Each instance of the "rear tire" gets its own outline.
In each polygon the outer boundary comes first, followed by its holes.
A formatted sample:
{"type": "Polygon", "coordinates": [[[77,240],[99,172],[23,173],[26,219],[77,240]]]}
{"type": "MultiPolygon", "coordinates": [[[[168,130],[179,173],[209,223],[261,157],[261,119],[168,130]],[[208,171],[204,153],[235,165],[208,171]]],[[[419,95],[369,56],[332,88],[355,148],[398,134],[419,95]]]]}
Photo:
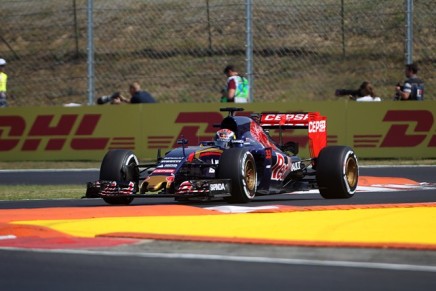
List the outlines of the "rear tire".
{"type": "Polygon", "coordinates": [[[246,203],[254,199],[257,187],[257,175],[255,161],[253,156],[250,152],[243,148],[231,148],[222,152],[217,171],[217,178],[222,179],[231,179],[231,197],[227,202],[234,203],[246,203]]]}
{"type": "MultiPolygon", "coordinates": [[[[107,153],[103,159],[100,169],[100,180],[115,181],[131,181],[135,182],[137,188],[138,187],[139,179],[139,170],[137,166],[139,164],[137,158],[132,151],[128,150],[122,150],[118,149],[116,150],[112,150],[107,153]]],[[[126,196],[127,197],[103,197],[103,200],[107,203],[113,205],[127,205],[131,203],[135,198],[126,196]]],[[[137,191],[139,189],[134,189],[137,191]]]]}
{"type": "Polygon", "coordinates": [[[319,155],[317,162],[316,177],[319,190],[322,197],[328,199],[339,199],[348,198],[353,197],[358,184],[359,171],[357,158],[352,148],[345,146],[329,146],[322,149],[319,155]]]}

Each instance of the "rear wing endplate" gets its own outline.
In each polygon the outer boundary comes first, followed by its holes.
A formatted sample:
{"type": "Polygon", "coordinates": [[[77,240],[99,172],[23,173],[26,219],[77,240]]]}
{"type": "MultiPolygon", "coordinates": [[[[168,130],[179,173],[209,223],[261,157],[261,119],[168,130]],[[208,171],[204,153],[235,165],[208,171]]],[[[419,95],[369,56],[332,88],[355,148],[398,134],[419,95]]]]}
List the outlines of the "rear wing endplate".
{"type": "Polygon", "coordinates": [[[265,129],[308,129],[309,146],[310,156],[314,158],[318,157],[319,153],[327,144],[327,126],[326,117],[317,112],[291,112],[289,113],[261,113],[259,120],[261,126],[265,129]]]}

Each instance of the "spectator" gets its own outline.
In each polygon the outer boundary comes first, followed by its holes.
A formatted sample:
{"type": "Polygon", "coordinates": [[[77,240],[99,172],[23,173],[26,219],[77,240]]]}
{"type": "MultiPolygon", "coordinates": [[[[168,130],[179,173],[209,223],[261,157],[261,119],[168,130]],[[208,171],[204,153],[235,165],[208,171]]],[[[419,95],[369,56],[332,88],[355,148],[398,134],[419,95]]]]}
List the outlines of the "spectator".
{"type": "Polygon", "coordinates": [[[129,87],[129,91],[131,95],[130,103],[134,104],[135,103],[156,103],[156,101],[153,96],[149,93],[145,91],[141,90],[140,84],[137,82],[133,82],[129,87]]]}
{"type": "Polygon", "coordinates": [[[367,81],[364,81],[357,90],[343,89],[337,89],[335,93],[336,96],[343,96],[348,95],[351,100],[354,100],[360,102],[377,101],[381,101],[381,97],[376,97],[375,91],[371,83],[367,81]]]}
{"type": "Polygon", "coordinates": [[[4,71],[5,65],[6,67],[6,62],[4,59],[0,58],[0,107],[6,107],[8,106],[6,98],[7,98],[7,80],[8,76],[7,75],[4,71]]]}
{"type": "Polygon", "coordinates": [[[395,88],[395,95],[394,100],[415,100],[422,101],[424,98],[424,82],[416,76],[419,70],[417,64],[413,63],[406,65],[405,70],[405,75],[407,78],[404,83],[402,87],[399,82],[395,88]]]}
{"type": "Polygon", "coordinates": [[[221,102],[248,103],[248,80],[244,77],[240,76],[233,65],[229,65],[225,67],[224,72],[227,78],[226,86],[222,93],[221,102]]]}

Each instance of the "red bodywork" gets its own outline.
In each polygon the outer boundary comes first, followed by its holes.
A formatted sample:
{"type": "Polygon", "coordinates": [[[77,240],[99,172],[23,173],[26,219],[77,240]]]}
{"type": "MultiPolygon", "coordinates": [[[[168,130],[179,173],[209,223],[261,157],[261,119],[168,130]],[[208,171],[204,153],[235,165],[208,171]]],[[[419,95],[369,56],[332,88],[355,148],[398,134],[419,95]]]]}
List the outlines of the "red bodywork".
{"type": "Polygon", "coordinates": [[[312,112],[308,113],[304,112],[298,112],[294,113],[262,113],[260,117],[260,124],[263,128],[302,129],[308,129],[309,147],[311,158],[317,158],[320,152],[327,144],[327,118],[321,115],[317,112],[312,112]]]}

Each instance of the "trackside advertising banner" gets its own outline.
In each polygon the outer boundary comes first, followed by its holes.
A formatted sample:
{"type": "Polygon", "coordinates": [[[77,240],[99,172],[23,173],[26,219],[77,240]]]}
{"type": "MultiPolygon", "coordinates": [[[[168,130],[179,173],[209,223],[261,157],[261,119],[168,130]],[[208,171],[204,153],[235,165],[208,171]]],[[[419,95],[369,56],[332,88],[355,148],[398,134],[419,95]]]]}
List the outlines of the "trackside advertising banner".
{"type": "MultiPolygon", "coordinates": [[[[186,103],[178,104],[158,104],[122,105],[102,105],[75,107],[36,107],[4,108],[0,109],[0,161],[48,160],[89,160],[100,161],[109,149],[130,149],[143,161],[155,159],[159,148],[163,154],[168,150],[177,146],[177,139],[183,137],[189,140],[189,145],[196,145],[201,141],[212,139],[220,122],[227,113],[218,111],[224,105],[219,103],[195,104],[186,103]]],[[[387,101],[370,103],[346,101],[275,103],[232,104],[230,106],[241,107],[245,110],[236,114],[249,115],[253,113],[278,112],[318,112],[327,118],[327,145],[347,145],[353,147],[359,158],[436,158],[436,103],[431,101],[417,102],[401,102],[387,101]]],[[[282,134],[282,143],[291,140],[299,143],[301,157],[309,157],[308,146],[308,133],[309,129],[285,130],[282,134]]],[[[271,129],[270,134],[278,141],[280,131],[271,129]]]]}

